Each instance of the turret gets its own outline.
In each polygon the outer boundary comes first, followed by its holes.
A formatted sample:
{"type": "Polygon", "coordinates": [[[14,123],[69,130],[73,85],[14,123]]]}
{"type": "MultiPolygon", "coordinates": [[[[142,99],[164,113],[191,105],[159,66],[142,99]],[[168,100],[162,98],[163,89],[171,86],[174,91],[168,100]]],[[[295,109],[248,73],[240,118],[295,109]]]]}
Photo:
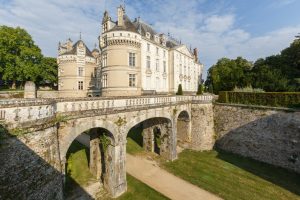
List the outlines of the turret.
{"type": "Polygon", "coordinates": [[[111,25],[112,27],[111,17],[110,17],[108,12],[106,11],[105,10],[104,15],[102,21],[102,33],[103,33],[111,29],[112,28],[111,25]]]}

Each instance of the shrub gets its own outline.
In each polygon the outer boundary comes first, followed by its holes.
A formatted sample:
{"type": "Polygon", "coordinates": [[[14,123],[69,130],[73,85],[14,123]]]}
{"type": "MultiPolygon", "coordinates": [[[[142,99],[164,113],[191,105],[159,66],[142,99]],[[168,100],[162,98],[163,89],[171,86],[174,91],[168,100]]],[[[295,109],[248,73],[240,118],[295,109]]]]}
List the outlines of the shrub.
{"type": "Polygon", "coordinates": [[[233,91],[236,92],[254,92],[258,93],[265,92],[263,89],[257,88],[253,88],[250,84],[250,86],[243,88],[241,88],[235,87],[233,91]]]}
{"type": "Polygon", "coordinates": [[[237,92],[221,91],[223,92],[219,92],[219,97],[218,102],[223,103],[234,103],[238,104],[255,105],[271,106],[276,107],[299,107],[300,101],[300,92],[277,92],[279,93],[273,92],[260,93],[250,92],[237,92]]]}
{"type": "Polygon", "coordinates": [[[176,94],[177,95],[183,95],[182,85],[180,83],[178,86],[178,90],[176,94]]]}
{"type": "Polygon", "coordinates": [[[202,84],[199,84],[198,86],[197,95],[202,95],[203,93],[203,88],[202,84]]]}

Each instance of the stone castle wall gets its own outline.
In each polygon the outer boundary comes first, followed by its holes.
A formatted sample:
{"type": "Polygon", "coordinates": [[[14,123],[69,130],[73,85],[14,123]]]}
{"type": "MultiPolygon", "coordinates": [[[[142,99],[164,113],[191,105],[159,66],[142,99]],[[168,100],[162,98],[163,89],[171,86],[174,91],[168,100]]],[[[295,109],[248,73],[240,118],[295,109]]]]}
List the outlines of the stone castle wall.
{"type": "Polygon", "coordinates": [[[284,109],[266,108],[245,106],[227,105],[216,104],[214,107],[214,121],[217,140],[216,145],[217,148],[257,160],[292,170],[300,173],[300,112],[293,112],[292,110],[284,109]]]}
{"type": "Polygon", "coordinates": [[[213,147],[215,142],[214,123],[213,109],[213,105],[211,103],[209,104],[194,104],[192,105],[191,114],[192,125],[191,130],[191,149],[198,150],[212,150],[213,147]]]}
{"type": "Polygon", "coordinates": [[[57,128],[55,126],[44,129],[41,131],[35,131],[27,134],[20,132],[14,132],[18,136],[14,136],[6,132],[3,127],[1,128],[0,151],[0,161],[1,165],[0,176],[0,199],[43,199],[59,200],[63,199],[63,187],[59,155],[57,135],[57,128]]]}

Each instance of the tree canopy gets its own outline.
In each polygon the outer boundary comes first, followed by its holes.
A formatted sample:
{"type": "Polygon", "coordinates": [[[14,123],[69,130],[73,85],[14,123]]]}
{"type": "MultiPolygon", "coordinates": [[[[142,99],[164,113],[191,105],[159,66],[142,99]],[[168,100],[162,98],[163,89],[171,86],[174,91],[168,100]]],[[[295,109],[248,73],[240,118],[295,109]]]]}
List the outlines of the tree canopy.
{"type": "Polygon", "coordinates": [[[44,58],[39,47],[35,44],[30,34],[25,30],[19,27],[15,28],[10,27],[6,26],[0,26],[0,79],[10,86],[15,87],[16,83],[23,85],[27,81],[34,81],[37,85],[41,85],[45,84],[48,85],[52,85],[56,82],[57,71],[56,73],[57,68],[56,61],[54,62],[55,58],[44,58]]]}
{"type": "Polygon", "coordinates": [[[258,59],[256,62],[252,63],[240,57],[234,59],[222,58],[214,65],[209,69],[206,84],[207,87],[213,89],[214,93],[218,93],[220,91],[230,91],[237,87],[245,87],[252,86],[255,88],[260,88],[269,92],[292,91],[300,91],[300,39],[296,39],[289,47],[285,49],[278,55],[271,56],[264,59],[258,59]]]}

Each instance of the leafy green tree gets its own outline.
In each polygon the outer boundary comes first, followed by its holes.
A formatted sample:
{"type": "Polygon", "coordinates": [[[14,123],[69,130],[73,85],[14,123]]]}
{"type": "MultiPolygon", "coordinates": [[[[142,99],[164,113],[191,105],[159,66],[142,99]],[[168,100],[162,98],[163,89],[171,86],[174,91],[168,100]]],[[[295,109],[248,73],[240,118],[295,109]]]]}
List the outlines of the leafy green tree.
{"type": "Polygon", "coordinates": [[[218,93],[219,91],[232,90],[236,87],[244,87],[250,84],[251,84],[251,77],[248,77],[248,73],[250,72],[252,67],[252,63],[241,57],[236,58],[238,59],[232,60],[234,59],[223,58],[219,60],[218,61],[215,65],[210,68],[208,72],[208,78],[205,84],[208,88],[211,84],[215,93],[218,93]]]}
{"type": "Polygon", "coordinates": [[[4,26],[0,26],[0,67],[1,79],[4,81],[9,82],[12,87],[15,88],[17,82],[23,84],[26,80],[36,81],[40,71],[39,68],[41,61],[42,57],[41,50],[34,43],[31,36],[23,29],[19,27],[15,28],[4,26]]]}
{"type": "Polygon", "coordinates": [[[182,85],[180,83],[178,86],[178,90],[176,94],[177,95],[183,95],[182,85]]]}
{"type": "Polygon", "coordinates": [[[197,95],[202,95],[203,93],[203,85],[201,84],[198,85],[197,95]]]}
{"type": "Polygon", "coordinates": [[[48,86],[52,88],[55,88],[56,84],[57,86],[58,78],[58,68],[57,59],[55,58],[47,57],[43,57],[39,68],[40,72],[39,75],[37,79],[39,87],[40,86],[48,86]]]}

